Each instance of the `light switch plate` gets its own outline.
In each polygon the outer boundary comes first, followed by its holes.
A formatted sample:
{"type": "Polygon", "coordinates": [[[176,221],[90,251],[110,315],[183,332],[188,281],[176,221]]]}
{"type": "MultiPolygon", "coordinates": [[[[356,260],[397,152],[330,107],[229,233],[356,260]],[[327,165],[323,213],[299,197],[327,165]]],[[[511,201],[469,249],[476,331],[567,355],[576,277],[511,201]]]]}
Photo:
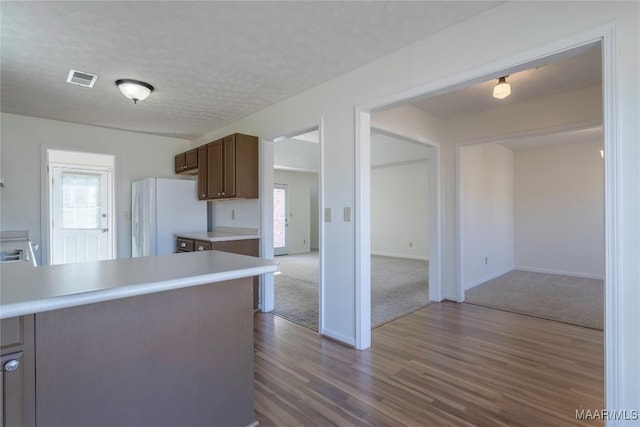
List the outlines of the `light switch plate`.
{"type": "Polygon", "coordinates": [[[325,208],[324,217],[325,222],[331,222],[331,208],[325,208]]]}
{"type": "Polygon", "coordinates": [[[344,209],[343,218],[344,222],[350,222],[351,220],[351,208],[349,207],[344,207],[344,209]]]}

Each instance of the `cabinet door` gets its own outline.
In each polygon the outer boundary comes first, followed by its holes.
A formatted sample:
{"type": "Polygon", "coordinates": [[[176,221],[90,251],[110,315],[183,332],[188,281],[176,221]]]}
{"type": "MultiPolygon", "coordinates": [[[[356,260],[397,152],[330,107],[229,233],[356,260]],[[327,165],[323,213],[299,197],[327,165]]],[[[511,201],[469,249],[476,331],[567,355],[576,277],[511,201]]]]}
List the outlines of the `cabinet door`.
{"type": "Polygon", "coordinates": [[[207,162],[208,166],[207,181],[207,198],[214,199],[223,197],[222,193],[224,192],[223,183],[223,140],[218,140],[207,144],[207,162]]]}
{"type": "Polygon", "coordinates": [[[231,135],[223,138],[223,154],[224,158],[223,167],[224,171],[223,184],[223,197],[236,197],[236,146],[235,135],[231,135]]]}
{"type": "Polygon", "coordinates": [[[235,168],[234,172],[235,182],[234,191],[235,197],[249,199],[255,199],[259,197],[259,142],[257,137],[241,134],[234,134],[235,143],[234,147],[235,155],[235,168]]]}
{"type": "Polygon", "coordinates": [[[186,166],[186,156],[185,152],[180,154],[176,155],[174,159],[174,170],[176,174],[181,173],[185,170],[186,166]]]}
{"type": "Polygon", "coordinates": [[[26,391],[25,388],[23,362],[24,364],[23,352],[0,356],[0,371],[2,375],[2,401],[1,405],[2,419],[4,422],[3,426],[22,426],[25,424],[24,419],[24,410],[25,406],[24,401],[26,391]]]}
{"type": "Polygon", "coordinates": [[[196,150],[195,148],[190,150],[185,153],[185,169],[189,170],[198,168],[197,148],[196,150]]]}
{"type": "Polygon", "coordinates": [[[202,146],[197,148],[198,175],[198,196],[199,200],[207,200],[207,182],[208,172],[207,149],[207,145],[202,146]]]}
{"type": "Polygon", "coordinates": [[[2,344],[2,350],[0,358],[0,419],[5,427],[12,426],[31,427],[35,426],[35,386],[34,315],[5,319],[0,320],[0,340],[2,344]]]}

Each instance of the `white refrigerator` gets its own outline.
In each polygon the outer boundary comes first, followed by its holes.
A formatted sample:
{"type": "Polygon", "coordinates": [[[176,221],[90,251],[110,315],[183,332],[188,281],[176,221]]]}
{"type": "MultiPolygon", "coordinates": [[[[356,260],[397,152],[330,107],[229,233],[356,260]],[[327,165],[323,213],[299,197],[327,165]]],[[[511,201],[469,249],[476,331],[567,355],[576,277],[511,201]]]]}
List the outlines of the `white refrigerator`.
{"type": "Polygon", "coordinates": [[[197,182],[192,180],[169,179],[163,178],[147,178],[132,183],[132,257],[170,254],[175,252],[175,233],[198,232],[207,233],[207,213],[206,202],[197,200],[197,182]]]}

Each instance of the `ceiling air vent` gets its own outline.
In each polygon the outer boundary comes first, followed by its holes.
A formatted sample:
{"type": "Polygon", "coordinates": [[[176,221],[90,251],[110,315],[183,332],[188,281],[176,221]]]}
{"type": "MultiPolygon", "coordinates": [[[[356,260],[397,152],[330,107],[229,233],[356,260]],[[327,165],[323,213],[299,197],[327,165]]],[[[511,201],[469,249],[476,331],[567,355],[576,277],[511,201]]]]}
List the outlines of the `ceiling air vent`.
{"type": "Polygon", "coordinates": [[[84,72],[79,71],[71,69],[69,73],[66,81],[69,83],[78,85],[92,88],[97,80],[98,76],[84,72]]]}

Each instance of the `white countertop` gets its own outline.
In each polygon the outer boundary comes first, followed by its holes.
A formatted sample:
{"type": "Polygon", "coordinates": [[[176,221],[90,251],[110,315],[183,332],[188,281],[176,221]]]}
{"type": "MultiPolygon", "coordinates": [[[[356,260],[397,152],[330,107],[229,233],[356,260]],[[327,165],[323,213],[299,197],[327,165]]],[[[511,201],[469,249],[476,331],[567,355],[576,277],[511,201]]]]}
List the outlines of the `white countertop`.
{"type": "Polygon", "coordinates": [[[174,234],[178,237],[206,241],[216,242],[251,239],[259,239],[260,235],[258,230],[253,228],[243,228],[221,227],[217,227],[213,232],[206,232],[178,233],[174,234]]]}
{"type": "Polygon", "coordinates": [[[0,264],[0,319],[123,298],[258,275],[277,271],[277,265],[275,261],[217,251],[203,251],[177,254],[49,266],[33,267],[11,263],[0,264]]]}

